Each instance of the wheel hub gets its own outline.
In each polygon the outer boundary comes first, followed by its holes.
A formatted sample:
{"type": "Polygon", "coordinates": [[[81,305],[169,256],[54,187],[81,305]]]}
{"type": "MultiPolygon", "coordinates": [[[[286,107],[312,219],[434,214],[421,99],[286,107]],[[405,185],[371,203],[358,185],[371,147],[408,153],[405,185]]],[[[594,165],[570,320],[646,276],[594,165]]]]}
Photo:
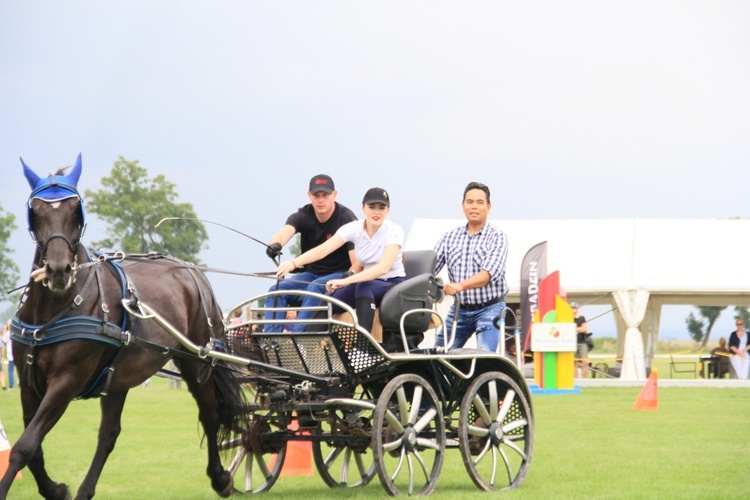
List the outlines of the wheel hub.
{"type": "Polygon", "coordinates": [[[404,428],[404,433],[402,437],[402,441],[404,446],[408,451],[413,451],[417,443],[417,433],[414,428],[410,427],[404,428]]]}
{"type": "Polygon", "coordinates": [[[504,434],[501,423],[497,422],[493,422],[489,428],[489,436],[493,444],[493,445],[497,445],[503,440],[504,434]]]}

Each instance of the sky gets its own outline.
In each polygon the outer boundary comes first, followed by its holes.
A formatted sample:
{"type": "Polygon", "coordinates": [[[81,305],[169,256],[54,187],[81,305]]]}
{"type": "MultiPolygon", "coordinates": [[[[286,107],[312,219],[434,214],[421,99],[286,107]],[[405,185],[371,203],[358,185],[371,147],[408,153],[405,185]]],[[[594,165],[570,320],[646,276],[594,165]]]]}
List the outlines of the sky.
{"type": "MultiPolygon", "coordinates": [[[[391,218],[408,230],[415,218],[461,218],[461,190],[470,181],[482,181],[491,187],[493,219],[616,218],[721,218],[750,216],[745,190],[750,180],[750,3],[743,1],[412,1],[276,1],[270,2],[165,0],[116,2],[70,1],[1,2],[0,12],[0,205],[15,215],[19,227],[10,242],[22,274],[28,272],[33,246],[25,230],[24,204],[29,192],[18,157],[42,175],[83,157],[82,189],[98,189],[117,159],[138,160],[151,176],[163,174],[176,185],[181,201],[191,203],[200,218],[224,224],[265,241],[305,202],[309,178],[321,172],[332,176],[339,191],[338,201],[358,212],[364,192],[375,185],[388,189],[392,200],[391,218]]],[[[210,248],[200,255],[206,265],[244,272],[271,271],[273,266],[260,245],[227,230],[208,226],[210,248]]],[[[210,275],[218,297],[226,309],[269,288],[269,280],[210,275]]],[[[685,307],[662,317],[662,337],[684,335],[685,307]]],[[[106,227],[89,214],[88,242],[105,238],[106,227]]]]}

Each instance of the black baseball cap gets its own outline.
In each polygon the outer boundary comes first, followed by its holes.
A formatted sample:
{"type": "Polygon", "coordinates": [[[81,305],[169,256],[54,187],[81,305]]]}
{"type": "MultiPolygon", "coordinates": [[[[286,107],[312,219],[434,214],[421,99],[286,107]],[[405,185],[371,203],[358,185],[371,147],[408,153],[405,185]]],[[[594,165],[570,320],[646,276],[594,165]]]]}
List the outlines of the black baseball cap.
{"type": "Polygon", "coordinates": [[[389,195],[386,190],[382,188],[374,187],[367,191],[363,198],[363,205],[369,204],[380,203],[390,207],[390,199],[389,195]]]}
{"type": "Polygon", "coordinates": [[[309,191],[312,194],[323,191],[329,194],[333,193],[335,189],[334,183],[331,177],[324,174],[320,174],[315,176],[310,180],[309,191]]]}

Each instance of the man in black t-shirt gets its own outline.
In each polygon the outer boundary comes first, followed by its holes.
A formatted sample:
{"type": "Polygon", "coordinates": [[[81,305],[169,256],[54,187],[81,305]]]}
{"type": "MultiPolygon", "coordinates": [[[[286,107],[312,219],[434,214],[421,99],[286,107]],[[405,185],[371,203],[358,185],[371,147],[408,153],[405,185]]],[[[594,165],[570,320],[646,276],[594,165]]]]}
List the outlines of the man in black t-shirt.
{"type": "MultiPolygon", "coordinates": [[[[301,253],[303,253],[321,244],[336,233],[341,226],[358,219],[351,210],[335,201],[337,194],[333,181],[329,175],[320,174],[311,178],[308,194],[311,203],[302,207],[288,217],[285,224],[278,233],[271,237],[267,254],[273,259],[278,255],[285,244],[296,234],[300,234],[301,253]]],[[[283,280],[269,290],[304,290],[325,294],[325,285],[329,280],[341,278],[346,271],[357,268],[352,244],[347,244],[322,259],[307,266],[295,274],[292,280],[283,280]]],[[[294,296],[281,295],[276,297],[275,307],[287,307],[294,296]]],[[[306,296],[302,303],[302,307],[312,307],[320,304],[319,300],[306,296]]],[[[314,314],[310,311],[300,311],[297,319],[308,319],[314,314]]],[[[266,325],[266,331],[282,331],[281,324],[266,325]]],[[[305,330],[305,324],[294,325],[293,331],[305,330]]],[[[272,312],[266,312],[266,320],[274,320],[272,312]]],[[[276,319],[285,318],[285,313],[277,312],[276,319]]]]}

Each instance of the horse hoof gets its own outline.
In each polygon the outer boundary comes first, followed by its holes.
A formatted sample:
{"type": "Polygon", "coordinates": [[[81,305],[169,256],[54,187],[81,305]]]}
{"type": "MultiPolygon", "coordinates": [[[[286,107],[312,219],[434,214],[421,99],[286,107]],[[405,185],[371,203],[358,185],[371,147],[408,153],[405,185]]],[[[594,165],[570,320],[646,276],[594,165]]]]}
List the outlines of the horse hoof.
{"type": "Polygon", "coordinates": [[[51,500],[72,500],[72,496],[70,491],[67,485],[63,483],[57,483],[49,495],[44,495],[46,499],[51,500]]]}
{"type": "Polygon", "coordinates": [[[221,480],[213,483],[214,489],[221,498],[226,498],[232,495],[235,490],[234,489],[233,479],[228,471],[224,471],[224,472],[221,476],[221,480]]]}

